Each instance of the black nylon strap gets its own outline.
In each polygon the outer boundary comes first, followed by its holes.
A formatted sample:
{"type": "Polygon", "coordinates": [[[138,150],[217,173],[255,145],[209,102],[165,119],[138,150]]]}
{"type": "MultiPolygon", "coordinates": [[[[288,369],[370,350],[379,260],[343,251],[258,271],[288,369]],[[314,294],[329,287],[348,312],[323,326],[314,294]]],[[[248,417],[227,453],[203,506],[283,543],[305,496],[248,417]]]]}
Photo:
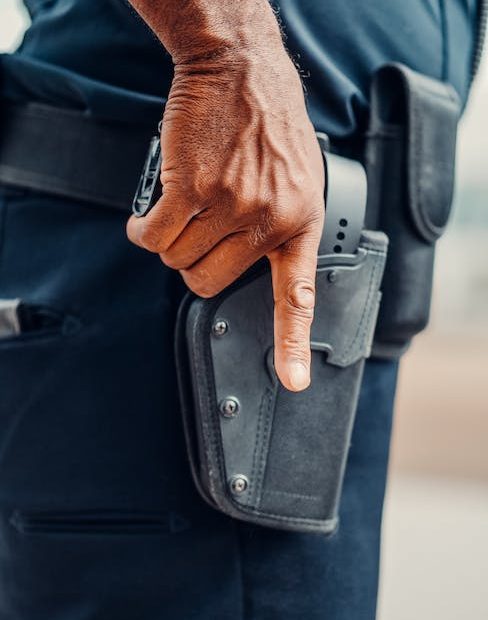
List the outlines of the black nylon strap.
{"type": "Polygon", "coordinates": [[[152,125],[109,123],[98,122],[80,111],[63,109],[35,103],[19,106],[2,103],[0,110],[0,183],[46,192],[122,210],[129,214],[150,138],[158,129],[152,125]]]}

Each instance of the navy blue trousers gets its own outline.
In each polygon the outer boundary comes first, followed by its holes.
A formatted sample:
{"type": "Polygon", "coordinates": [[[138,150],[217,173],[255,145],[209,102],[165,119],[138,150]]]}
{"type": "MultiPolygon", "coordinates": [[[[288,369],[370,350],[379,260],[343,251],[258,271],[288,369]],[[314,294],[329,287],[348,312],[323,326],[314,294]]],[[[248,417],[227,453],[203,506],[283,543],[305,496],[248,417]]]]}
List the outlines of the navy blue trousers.
{"type": "Polygon", "coordinates": [[[58,198],[0,188],[0,298],[20,298],[40,320],[33,331],[0,340],[0,619],[10,620],[373,620],[375,615],[381,518],[397,365],[391,362],[367,362],[347,471],[338,532],[332,537],[284,532],[246,525],[225,517],[205,505],[193,488],[185,453],[176,386],[173,340],[175,314],[183,289],[179,276],[162,265],[159,258],[131,245],[125,237],[125,215],[58,198]]]}

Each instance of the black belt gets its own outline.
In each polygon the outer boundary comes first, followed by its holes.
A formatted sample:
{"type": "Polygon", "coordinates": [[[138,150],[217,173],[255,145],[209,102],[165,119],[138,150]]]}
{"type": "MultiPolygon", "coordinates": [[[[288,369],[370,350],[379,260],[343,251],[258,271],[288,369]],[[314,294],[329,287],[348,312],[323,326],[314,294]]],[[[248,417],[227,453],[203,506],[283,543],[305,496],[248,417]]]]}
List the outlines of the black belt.
{"type": "MultiPolygon", "coordinates": [[[[0,184],[15,186],[89,202],[97,205],[119,209],[129,214],[151,140],[159,131],[155,124],[125,124],[118,122],[98,121],[79,110],[73,110],[34,103],[19,105],[3,103],[0,107],[0,184]]],[[[361,139],[342,143],[334,142],[332,151],[350,159],[359,159],[363,146],[361,139]]]]}
{"type": "Polygon", "coordinates": [[[15,105],[3,103],[0,108],[0,183],[36,190],[122,210],[129,213],[151,136],[158,131],[154,125],[99,122],[79,110],[70,110],[34,103],[15,105]]]}

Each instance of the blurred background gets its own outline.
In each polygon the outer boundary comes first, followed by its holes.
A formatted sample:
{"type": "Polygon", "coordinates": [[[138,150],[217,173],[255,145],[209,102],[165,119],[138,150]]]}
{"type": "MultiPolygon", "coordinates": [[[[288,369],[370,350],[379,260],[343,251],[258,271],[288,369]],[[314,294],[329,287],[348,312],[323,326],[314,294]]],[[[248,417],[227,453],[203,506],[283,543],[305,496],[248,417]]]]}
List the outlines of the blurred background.
{"type": "MultiPolygon", "coordinates": [[[[488,598],[485,587],[488,574],[488,263],[485,253],[488,249],[488,66],[485,59],[473,88],[472,96],[462,123],[459,138],[456,200],[450,228],[439,244],[431,326],[416,341],[404,358],[401,369],[384,524],[379,620],[488,620],[488,598]]],[[[0,0],[0,52],[14,49],[28,20],[16,0],[0,0]]]]}
{"type": "Polygon", "coordinates": [[[488,61],[486,54],[460,127],[457,160],[457,183],[454,210],[448,231],[438,244],[432,318],[429,328],[417,338],[404,359],[401,367],[384,522],[382,576],[379,620],[460,620],[486,620],[488,616],[486,581],[488,574],[488,260],[483,256],[488,246],[488,61]]]}

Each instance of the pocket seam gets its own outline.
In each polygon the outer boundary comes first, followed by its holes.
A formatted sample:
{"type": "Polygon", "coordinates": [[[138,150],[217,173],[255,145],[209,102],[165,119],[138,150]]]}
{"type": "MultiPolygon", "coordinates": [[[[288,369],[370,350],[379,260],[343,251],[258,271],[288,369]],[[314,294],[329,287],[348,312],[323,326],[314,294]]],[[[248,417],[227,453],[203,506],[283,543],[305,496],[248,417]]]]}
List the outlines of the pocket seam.
{"type": "Polygon", "coordinates": [[[100,535],[172,534],[181,532],[189,528],[189,521],[184,517],[174,512],[146,512],[98,511],[66,511],[32,512],[20,510],[14,510],[9,519],[9,524],[22,535],[85,535],[89,536],[100,535]]]}
{"type": "Polygon", "coordinates": [[[0,339],[0,349],[5,346],[5,348],[26,345],[32,342],[41,342],[45,341],[49,342],[66,337],[72,336],[78,333],[82,327],[82,322],[76,317],[70,314],[64,315],[60,324],[54,327],[50,327],[27,331],[16,334],[9,335],[0,339]]]}

